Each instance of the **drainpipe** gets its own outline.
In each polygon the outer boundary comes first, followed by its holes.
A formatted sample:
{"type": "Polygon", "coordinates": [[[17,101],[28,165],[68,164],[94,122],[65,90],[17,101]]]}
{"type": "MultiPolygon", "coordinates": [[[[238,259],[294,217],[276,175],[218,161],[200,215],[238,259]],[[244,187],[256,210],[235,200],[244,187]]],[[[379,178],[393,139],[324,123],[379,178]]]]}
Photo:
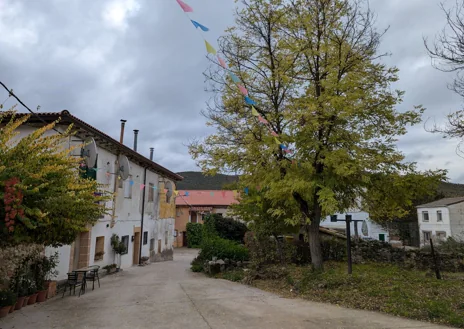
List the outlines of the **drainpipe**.
{"type": "MultiPolygon", "coordinates": [[[[142,194],[142,200],[141,221],[141,239],[139,249],[139,265],[143,264],[142,263],[142,259],[141,261],[142,255],[142,248],[144,231],[143,227],[144,221],[145,202],[145,198],[147,186],[146,185],[147,169],[145,166],[144,171],[144,176],[143,180],[144,188],[142,194]]],[[[152,153],[152,148],[150,148],[150,158],[152,158],[153,152],[152,153]]],[[[136,147],[136,138],[134,141],[134,147],[136,147]]]]}
{"type": "MultiPolygon", "coordinates": [[[[119,176],[118,171],[119,173],[119,166],[118,157],[120,152],[117,152],[116,156],[117,155],[115,163],[115,173],[112,174],[115,176],[113,190],[113,197],[112,214],[110,228],[114,227],[115,223],[116,202],[116,195],[118,183],[119,176]]],[[[120,122],[121,122],[120,135],[120,143],[123,144],[124,138],[125,122],[126,124],[127,120],[121,119],[120,122]]]]}

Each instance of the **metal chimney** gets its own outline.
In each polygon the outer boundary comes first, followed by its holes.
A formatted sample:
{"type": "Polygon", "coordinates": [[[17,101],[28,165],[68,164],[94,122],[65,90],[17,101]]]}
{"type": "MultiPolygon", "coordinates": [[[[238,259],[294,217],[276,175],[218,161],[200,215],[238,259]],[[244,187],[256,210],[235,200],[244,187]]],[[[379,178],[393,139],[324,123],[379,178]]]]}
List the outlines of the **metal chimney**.
{"type": "Polygon", "coordinates": [[[128,120],[125,120],[122,119],[120,120],[121,122],[120,140],[120,143],[123,144],[124,134],[125,122],[128,120]]]}
{"type": "Polygon", "coordinates": [[[132,131],[134,131],[134,145],[133,147],[134,151],[137,151],[137,142],[139,130],[136,129],[132,131]]]}
{"type": "Polygon", "coordinates": [[[150,160],[153,161],[154,148],[152,146],[150,149],[150,160]]]}

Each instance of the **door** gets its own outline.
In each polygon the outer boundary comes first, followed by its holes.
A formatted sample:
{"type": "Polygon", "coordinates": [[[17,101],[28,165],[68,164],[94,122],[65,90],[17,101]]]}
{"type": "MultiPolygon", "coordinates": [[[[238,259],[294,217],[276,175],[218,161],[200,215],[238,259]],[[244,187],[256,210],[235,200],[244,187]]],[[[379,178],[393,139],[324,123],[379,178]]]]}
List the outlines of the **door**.
{"type": "Polygon", "coordinates": [[[385,242],[385,234],[379,234],[379,241],[381,241],[385,242]]]}
{"type": "Polygon", "coordinates": [[[134,235],[134,241],[133,260],[133,264],[135,265],[139,264],[139,260],[140,244],[141,241],[140,240],[141,237],[140,232],[135,232],[134,235]]]}
{"type": "Polygon", "coordinates": [[[182,232],[182,246],[185,247],[187,246],[187,232],[182,232]]]}

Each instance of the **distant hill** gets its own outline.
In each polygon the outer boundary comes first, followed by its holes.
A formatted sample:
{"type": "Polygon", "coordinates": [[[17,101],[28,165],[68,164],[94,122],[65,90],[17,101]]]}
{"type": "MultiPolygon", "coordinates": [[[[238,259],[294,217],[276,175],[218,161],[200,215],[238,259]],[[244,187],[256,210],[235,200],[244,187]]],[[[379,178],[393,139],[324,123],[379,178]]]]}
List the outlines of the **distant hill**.
{"type": "Polygon", "coordinates": [[[444,196],[445,197],[455,197],[464,196],[464,184],[458,184],[445,182],[441,182],[438,188],[439,192],[441,192],[444,196]]]}
{"type": "Polygon", "coordinates": [[[188,172],[178,172],[177,174],[181,175],[185,179],[176,184],[176,188],[179,190],[219,190],[227,188],[227,185],[233,184],[233,183],[238,181],[239,175],[228,175],[220,174],[213,176],[206,176],[201,172],[186,171],[188,172]]]}
{"type": "MultiPolygon", "coordinates": [[[[228,185],[238,181],[239,175],[228,175],[220,174],[213,176],[205,176],[202,172],[187,171],[176,173],[184,177],[183,181],[177,183],[177,189],[182,190],[219,190],[227,188],[228,185]]],[[[464,184],[458,184],[445,182],[441,182],[438,188],[439,192],[445,197],[453,197],[464,196],[464,184]]]]}

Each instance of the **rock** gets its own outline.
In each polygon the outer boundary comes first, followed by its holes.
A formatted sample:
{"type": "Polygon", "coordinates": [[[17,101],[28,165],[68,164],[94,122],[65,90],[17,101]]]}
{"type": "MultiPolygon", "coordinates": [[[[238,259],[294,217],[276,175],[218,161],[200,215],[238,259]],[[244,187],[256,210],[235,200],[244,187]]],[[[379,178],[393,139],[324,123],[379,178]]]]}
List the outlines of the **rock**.
{"type": "Polygon", "coordinates": [[[243,261],[243,263],[242,263],[244,267],[248,267],[250,265],[250,261],[243,261]]]}
{"type": "Polygon", "coordinates": [[[223,265],[225,265],[225,261],[221,259],[220,259],[216,261],[216,264],[223,265]]]}
{"type": "Polygon", "coordinates": [[[208,265],[212,266],[210,265],[215,265],[216,263],[214,260],[212,261],[210,261],[209,260],[208,265]]]}
{"type": "Polygon", "coordinates": [[[221,270],[221,266],[218,264],[214,262],[214,264],[212,265],[210,265],[210,272],[208,272],[212,275],[219,273],[221,270]]]}
{"type": "Polygon", "coordinates": [[[217,257],[212,257],[213,262],[214,261],[217,261],[217,257]]]}
{"type": "Polygon", "coordinates": [[[237,261],[236,266],[238,267],[242,267],[242,262],[241,261],[237,261]]]}
{"type": "Polygon", "coordinates": [[[224,261],[226,265],[229,265],[230,264],[230,260],[227,258],[225,258],[224,261]]]}

